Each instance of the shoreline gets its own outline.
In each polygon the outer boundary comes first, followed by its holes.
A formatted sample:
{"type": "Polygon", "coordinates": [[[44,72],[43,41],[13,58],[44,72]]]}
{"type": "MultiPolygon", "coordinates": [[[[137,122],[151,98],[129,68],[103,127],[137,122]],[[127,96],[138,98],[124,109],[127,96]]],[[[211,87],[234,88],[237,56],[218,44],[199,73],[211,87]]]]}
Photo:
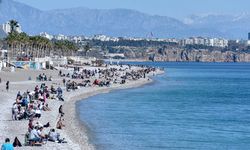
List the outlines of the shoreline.
{"type": "MultiPolygon", "coordinates": [[[[77,111],[77,105],[76,107],[77,102],[85,100],[90,97],[95,96],[99,94],[101,94],[113,92],[116,90],[122,90],[136,88],[141,87],[148,84],[152,83],[155,81],[151,77],[146,79],[141,79],[137,81],[134,81],[124,85],[120,85],[112,87],[102,88],[96,89],[95,91],[91,91],[83,92],[78,95],[76,95],[73,97],[67,98],[69,99],[63,106],[66,111],[65,116],[67,116],[66,118],[70,117],[71,115],[72,119],[71,120],[67,120],[65,121],[66,129],[65,127],[66,133],[74,142],[75,142],[80,145],[84,143],[83,147],[84,146],[86,150],[91,150],[95,149],[95,146],[90,143],[88,133],[86,126],[80,119],[80,117],[77,111]],[[72,131],[76,131],[74,130],[80,131],[82,132],[78,132],[72,133],[72,131]]],[[[163,74],[163,72],[159,72],[155,75],[163,74]]]]}
{"type": "MultiPolygon", "coordinates": [[[[92,150],[96,148],[91,144],[88,136],[86,126],[82,123],[76,110],[76,102],[80,101],[92,96],[103,93],[108,93],[115,90],[125,89],[132,88],[136,88],[153,82],[150,76],[161,74],[165,72],[158,69],[154,72],[152,72],[145,77],[138,80],[133,81],[129,81],[124,84],[114,84],[109,87],[86,87],[75,90],[76,91],[66,92],[64,89],[64,96],[65,100],[64,102],[56,100],[48,100],[49,107],[53,110],[49,111],[44,111],[41,118],[38,121],[43,124],[47,123],[49,121],[51,125],[50,128],[56,128],[56,124],[58,117],[58,109],[60,105],[63,105],[63,109],[65,113],[64,117],[65,119],[64,124],[67,126],[60,130],[56,129],[58,133],[60,133],[61,137],[66,139],[67,143],[62,143],[48,142],[40,147],[35,146],[26,146],[15,148],[16,149],[49,149],[59,149],[57,150],[66,149],[70,149],[79,150],[77,149],[92,150]]],[[[2,82],[0,85],[0,95],[1,99],[3,99],[0,103],[0,107],[2,110],[0,117],[0,140],[3,144],[4,139],[8,137],[12,141],[16,136],[23,144],[24,136],[27,131],[28,120],[13,121],[11,118],[11,108],[13,103],[15,102],[16,94],[19,91],[23,92],[27,90],[32,90],[37,85],[39,85],[43,82],[38,82],[34,80],[37,75],[41,73],[47,73],[53,76],[53,81],[45,82],[48,86],[52,85],[58,86],[62,86],[62,80],[58,78],[58,72],[45,70],[41,71],[28,71],[23,70],[15,72],[0,72],[0,77],[2,78],[2,82]],[[10,79],[10,88],[9,92],[6,92],[5,87],[5,82],[10,79]],[[33,80],[29,81],[28,79],[30,76],[33,80]]],[[[48,133],[49,129],[44,129],[44,132],[48,133]]]]}

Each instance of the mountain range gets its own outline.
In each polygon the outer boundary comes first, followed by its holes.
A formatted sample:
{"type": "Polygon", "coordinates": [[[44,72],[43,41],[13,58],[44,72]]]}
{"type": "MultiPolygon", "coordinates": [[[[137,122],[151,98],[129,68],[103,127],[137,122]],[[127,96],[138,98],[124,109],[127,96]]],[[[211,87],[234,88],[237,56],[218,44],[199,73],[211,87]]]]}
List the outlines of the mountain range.
{"type": "Polygon", "coordinates": [[[165,38],[180,38],[194,36],[223,37],[233,39],[240,38],[247,39],[247,33],[250,32],[250,14],[230,15],[211,14],[209,15],[193,15],[181,20],[165,16],[150,15],[133,10],[125,9],[112,9],[108,10],[100,9],[90,9],[83,7],[66,9],[43,11],[13,0],[1,0],[0,5],[0,22],[1,24],[11,19],[16,19],[22,26],[22,30],[32,35],[38,34],[41,32],[47,32],[51,34],[81,35],[90,36],[96,34],[103,34],[118,37],[124,36],[131,37],[146,37],[152,33],[154,37],[165,38]]]}

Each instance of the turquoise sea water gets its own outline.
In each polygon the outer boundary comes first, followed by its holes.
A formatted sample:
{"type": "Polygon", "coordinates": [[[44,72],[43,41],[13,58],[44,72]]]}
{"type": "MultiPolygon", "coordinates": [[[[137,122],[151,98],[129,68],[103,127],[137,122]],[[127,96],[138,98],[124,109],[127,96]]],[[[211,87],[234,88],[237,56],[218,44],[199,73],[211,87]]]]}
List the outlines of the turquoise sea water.
{"type": "Polygon", "coordinates": [[[166,68],[166,74],[154,77],[155,83],[138,88],[123,90],[119,90],[106,94],[98,95],[77,103],[77,110],[83,123],[87,125],[92,142],[98,150],[147,150],[192,149],[206,150],[217,149],[230,149],[237,150],[250,149],[250,64],[240,63],[146,63],[150,65],[164,67],[166,68]]]}

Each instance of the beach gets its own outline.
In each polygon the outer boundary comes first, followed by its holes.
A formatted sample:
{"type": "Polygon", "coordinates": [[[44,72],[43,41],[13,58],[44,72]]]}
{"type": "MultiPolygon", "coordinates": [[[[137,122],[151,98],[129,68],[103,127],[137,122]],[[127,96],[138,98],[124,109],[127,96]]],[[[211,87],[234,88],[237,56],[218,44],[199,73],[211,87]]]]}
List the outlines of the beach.
{"type": "MultiPolygon", "coordinates": [[[[108,87],[101,87],[97,86],[91,87],[84,87],[67,93],[63,87],[63,94],[65,101],[61,101],[48,99],[47,103],[51,109],[51,111],[46,111],[42,112],[42,116],[38,121],[43,124],[50,122],[50,127],[43,130],[47,134],[51,128],[56,128],[56,123],[58,119],[58,109],[60,105],[63,105],[64,117],[64,123],[66,127],[61,130],[55,130],[60,133],[60,137],[65,139],[68,143],[62,143],[48,142],[41,146],[24,146],[16,149],[75,149],[73,150],[80,149],[91,150],[96,148],[88,141],[87,129],[79,120],[78,114],[76,112],[76,108],[75,103],[80,100],[102,93],[107,93],[113,90],[120,89],[132,88],[141,86],[152,82],[151,76],[158,74],[163,73],[162,71],[158,70],[153,73],[151,73],[145,78],[141,78],[137,80],[133,81],[126,82],[125,84],[112,84],[108,87]]],[[[44,73],[52,77],[53,81],[46,81],[46,85],[63,86],[62,78],[58,77],[58,71],[44,70],[39,71],[25,70],[18,70],[15,72],[0,72],[0,75],[2,82],[0,85],[1,94],[0,92],[1,102],[0,100],[1,105],[0,126],[1,133],[0,140],[2,144],[5,138],[10,138],[12,142],[16,136],[23,144],[24,142],[24,138],[28,128],[28,120],[13,121],[11,115],[11,108],[16,99],[16,95],[18,91],[25,92],[26,90],[33,91],[36,85],[40,85],[42,82],[36,81],[36,78],[39,74],[44,73]],[[5,86],[6,81],[10,81],[10,88],[8,92],[6,91],[5,86]]]]}

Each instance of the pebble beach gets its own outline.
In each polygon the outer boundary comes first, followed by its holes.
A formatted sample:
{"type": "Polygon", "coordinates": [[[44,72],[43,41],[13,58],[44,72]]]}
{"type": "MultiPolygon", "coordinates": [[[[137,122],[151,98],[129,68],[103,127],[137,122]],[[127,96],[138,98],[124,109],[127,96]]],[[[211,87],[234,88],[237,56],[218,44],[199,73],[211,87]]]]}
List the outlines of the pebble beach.
{"type": "MultiPolygon", "coordinates": [[[[147,77],[138,79],[138,80],[129,81],[124,84],[112,84],[107,87],[97,87],[99,86],[84,87],[70,92],[66,92],[64,87],[64,97],[65,101],[61,101],[49,99],[47,102],[51,110],[42,112],[42,116],[38,121],[43,124],[50,122],[50,127],[45,129],[43,133],[48,133],[50,128],[56,128],[56,124],[58,120],[58,109],[60,105],[63,105],[63,109],[65,114],[64,119],[65,128],[61,130],[55,129],[61,135],[59,136],[66,139],[67,143],[47,142],[41,146],[22,146],[15,149],[56,149],[60,150],[65,149],[72,149],[76,150],[78,149],[91,150],[96,148],[89,142],[88,137],[87,130],[84,125],[80,122],[75,109],[76,109],[75,104],[77,101],[102,93],[107,93],[113,90],[120,89],[132,88],[141,86],[147,84],[151,82],[150,76],[158,74],[163,73],[163,71],[157,70],[155,72],[147,75],[147,77]]],[[[28,120],[12,120],[11,114],[12,116],[11,107],[15,101],[16,95],[18,91],[24,92],[28,90],[32,91],[36,85],[40,85],[41,82],[36,81],[36,77],[40,74],[44,73],[52,77],[53,81],[46,81],[46,85],[63,86],[62,78],[58,77],[58,71],[46,70],[37,71],[29,70],[17,70],[14,72],[0,72],[0,77],[2,81],[0,85],[0,95],[1,99],[0,104],[1,109],[0,122],[0,140],[2,144],[7,137],[13,141],[16,136],[23,144],[25,140],[25,135],[27,131],[28,127],[28,120]],[[6,91],[5,86],[6,81],[10,81],[10,87],[9,91],[6,91]]]]}

